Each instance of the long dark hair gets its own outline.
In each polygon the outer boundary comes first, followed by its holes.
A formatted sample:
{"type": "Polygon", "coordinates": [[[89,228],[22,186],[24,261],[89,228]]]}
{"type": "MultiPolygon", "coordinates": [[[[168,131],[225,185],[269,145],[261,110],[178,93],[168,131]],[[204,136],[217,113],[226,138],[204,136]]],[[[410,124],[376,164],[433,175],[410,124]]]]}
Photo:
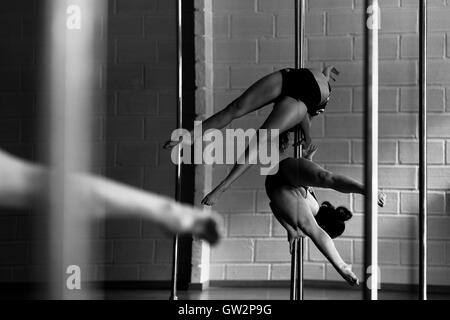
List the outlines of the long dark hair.
{"type": "MultiPolygon", "coordinates": [[[[291,133],[295,133],[297,129],[300,129],[298,124],[290,129],[283,132],[279,135],[279,147],[280,153],[284,153],[289,147],[290,145],[290,141],[291,133]]],[[[301,131],[301,139],[303,139],[303,131],[301,131]]]]}
{"type": "Polygon", "coordinates": [[[290,131],[286,131],[282,133],[281,133],[279,137],[279,147],[280,153],[284,153],[289,147],[290,135],[290,131]]]}

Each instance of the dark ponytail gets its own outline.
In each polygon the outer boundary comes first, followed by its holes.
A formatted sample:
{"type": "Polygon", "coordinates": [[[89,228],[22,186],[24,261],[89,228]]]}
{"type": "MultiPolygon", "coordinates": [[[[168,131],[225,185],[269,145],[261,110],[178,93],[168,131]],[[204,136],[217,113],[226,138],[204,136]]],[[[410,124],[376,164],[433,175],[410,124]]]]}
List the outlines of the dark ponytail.
{"type": "Polygon", "coordinates": [[[336,208],[330,203],[326,201],[322,203],[317,214],[315,218],[317,222],[322,229],[328,233],[331,238],[335,238],[339,236],[344,232],[345,228],[345,222],[351,219],[353,215],[351,211],[346,208],[342,206],[336,208]]]}
{"type": "Polygon", "coordinates": [[[344,222],[350,220],[353,216],[352,212],[351,212],[346,208],[342,206],[341,206],[337,208],[336,207],[336,211],[338,219],[344,222]]]}

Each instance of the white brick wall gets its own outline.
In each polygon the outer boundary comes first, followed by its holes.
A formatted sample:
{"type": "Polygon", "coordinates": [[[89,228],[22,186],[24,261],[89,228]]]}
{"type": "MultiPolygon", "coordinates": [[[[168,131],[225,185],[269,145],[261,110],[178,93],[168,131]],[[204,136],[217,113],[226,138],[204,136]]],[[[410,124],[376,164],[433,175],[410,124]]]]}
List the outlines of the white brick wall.
{"type": "MultiPolygon", "coordinates": [[[[380,63],[380,184],[389,195],[389,204],[380,211],[379,229],[382,281],[388,283],[417,283],[418,192],[417,188],[418,148],[417,110],[418,50],[418,1],[404,0],[381,0],[380,63]]],[[[363,145],[362,65],[363,47],[362,0],[311,0],[307,2],[306,41],[307,66],[321,67],[325,63],[335,64],[341,72],[326,114],[313,121],[313,134],[320,148],[315,160],[333,170],[362,180],[363,145]]],[[[213,0],[214,36],[214,110],[218,111],[240,94],[250,84],[271,71],[294,64],[293,1],[255,0],[213,0]]],[[[225,194],[216,207],[224,216],[225,238],[219,247],[212,250],[211,278],[223,280],[274,280],[289,279],[289,257],[285,231],[271,215],[264,189],[263,179],[253,168],[225,194]]],[[[450,285],[450,196],[448,192],[450,181],[450,62],[449,14],[450,1],[430,1],[429,38],[429,162],[430,258],[430,284],[450,285]]],[[[348,223],[346,231],[336,244],[344,258],[353,265],[356,272],[361,274],[363,250],[363,197],[343,195],[327,190],[318,190],[319,199],[349,206],[354,212],[354,218],[348,223]]],[[[342,280],[313,245],[307,241],[306,279],[342,280]]],[[[258,125],[268,115],[268,110],[262,110],[238,122],[232,127],[246,127],[258,125]]],[[[229,167],[215,165],[212,178],[215,184],[225,175],[229,167]]],[[[130,53],[125,59],[132,59],[134,53],[130,53]]]]}

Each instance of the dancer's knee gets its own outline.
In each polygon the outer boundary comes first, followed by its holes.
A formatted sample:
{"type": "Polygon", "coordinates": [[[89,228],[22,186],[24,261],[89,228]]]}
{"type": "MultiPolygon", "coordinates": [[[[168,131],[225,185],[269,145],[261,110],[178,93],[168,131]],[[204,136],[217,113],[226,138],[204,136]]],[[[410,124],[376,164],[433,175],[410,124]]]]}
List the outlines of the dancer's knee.
{"type": "Polygon", "coordinates": [[[245,109],[243,106],[244,102],[240,99],[238,98],[230,104],[228,106],[226,109],[228,114],[233,120],[241,117],[245,115],[246,113],[245,109]]]}

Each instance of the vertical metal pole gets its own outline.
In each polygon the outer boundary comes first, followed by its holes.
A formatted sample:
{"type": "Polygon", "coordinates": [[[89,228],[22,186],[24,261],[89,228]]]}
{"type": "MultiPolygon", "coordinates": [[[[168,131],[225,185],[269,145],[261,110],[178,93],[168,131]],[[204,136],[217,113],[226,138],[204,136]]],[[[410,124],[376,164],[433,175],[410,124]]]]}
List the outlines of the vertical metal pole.
{"type": "Polygon", "coordinates": [[[297,283],[297,291],[296,296],[297,294],[297,299],[295,300],[302,300],[304,299],[303,292],[303,275],[304,277],[303,270],[303,260],[304,238],[302,237],[298,238],[297,253],[297,257],[299,260],[297,263],[297,271],[296,269],[297,277],[296,279],[297,283]]]}
{"type": "Polygon", "coordinates": [[[299,254],[298,249],[299,243],[298,239],[294,239],[293,243],[291,261],[291,275],[290,300],[298,300],[298,279],[297,281],[298,275],[298,266],[297,266],[299,261],[298,252],[299,254]]]}
{"type": "Polygon", "coordinates": [[[366,186],[365,209],[365,221],[364,225],[365,243],[364,265],[365,275],[364,299],[369,300],[378,300],[378,294],[379,273],[378,262],[378,211],[377,204],[378,182],[378,90],[379,83],[378,74],[378,47],[379,9],[378,0],[365,0],[365,7],[366,9],[364,23],[365,35],[364,86],[365,84],[364,95],[366,109],[365,116],[365,182],[366,186]]]}
{"type": "Polygon", "coordinates": [[[419,161],[419,247],[419,255],[420,259],[419,266],[419,287],[420,291],[419,300],[427,300],[427,0],[420,0],[419,17],[419,28],[420,48],[419,63],[420,67],[419,76],[419,161]]]}
{"type": "MultiPolygon", "coordinates": [[[[305,0],[295,0],[295,69],[304,68],[304,49],[305,27],[305,0]]],[[[293,300],[303,300],[303,257],[304,239],[300,238],[294,242],[297,242],[297,246],[293,252],[294,256],[296,255],[298,260],[296,263],[296,269],[297,276],[290,281],[295,282],[296,292],[295,296],[293,300]]],[[[297,158],[301,157],[302,153],[301,144],[300,146],[301,135],[300,128],[295,133],[295,140],[294,157],[297,158]]],[[[291,294],[291,300],[292,298],[292,292],[291,294]]]]}
{"type": "Polygon", "coordinates": [[[295,0],[295,68],[304,68],[304,52],[305,26],[305,0],[295,0]]]}
{"type": "MultiPolygon", "coordinates": [[[[182,0],[177,0],[177,52],[178,58],[177,65],[178,63],[177,78],[178,92],[177,125],[179,129],[183,128],[183,85],[182,87],[183,73],[182,46],[183,45],[182,36],[182,0]]],[[[172,279],[170,300],[178,300],[177,293],[178,258],[178,250],[179,238],[177,234],[173,241],[173,258],[172,279]]],[[[182,180],[181,171],[182,167],[181,160],[182,147],[180,143],[178,147],[178,160],[176,176],[176,183],[175,198],[177,201],[181,201],[181,186],[182,180]]]]}

